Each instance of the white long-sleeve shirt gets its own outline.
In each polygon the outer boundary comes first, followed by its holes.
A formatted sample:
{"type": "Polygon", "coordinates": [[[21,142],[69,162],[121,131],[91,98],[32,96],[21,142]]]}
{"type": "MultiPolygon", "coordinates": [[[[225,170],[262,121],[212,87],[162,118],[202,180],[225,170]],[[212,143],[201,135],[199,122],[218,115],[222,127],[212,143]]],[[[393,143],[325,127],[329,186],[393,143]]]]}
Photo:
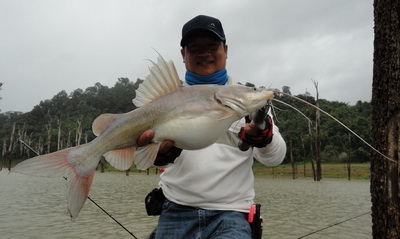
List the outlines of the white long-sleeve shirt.
{"type": "Polygon", "coordinates": [[[284,159],[286,152],[286,145],[279,131],[278,127],[274,125],[272,142],[263,148],[251,148],[244,152],[238,149],[238,145],[239,139],[237,135],[241,127],[245,125],[245,120],[242,119],[233,124],[228,131],[222,138],[212,145],[206,148],[198,150],[183,150],[181,154],[170,167],[166,168],[165,172],[161,174],[161,179],[160,184],[167,199],[178,204],[194,207],[213,210],[230,210],[248,212],[255,195],[253,184],[254,184],[254,177],[252,169],[253,161],[253,157],[264,165],[271,166],[279,165],[284,159]]]}

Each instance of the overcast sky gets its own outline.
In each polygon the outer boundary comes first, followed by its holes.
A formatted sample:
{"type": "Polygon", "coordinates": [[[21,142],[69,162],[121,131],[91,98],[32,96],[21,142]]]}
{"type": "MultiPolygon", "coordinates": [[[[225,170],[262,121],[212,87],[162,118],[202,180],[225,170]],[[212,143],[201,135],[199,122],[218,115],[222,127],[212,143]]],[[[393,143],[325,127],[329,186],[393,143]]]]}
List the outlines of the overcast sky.
{"type": "Polygon", "coordinates": [[[359,100],[371,101],[372,86],[373,30],[373,0],[205,0],[199,1],[177,0],[67,0],[0,0],[0,82],[4,82],[0,92],[0,109],[3,113],[10,110],[26,112],[30,111],[43,100],[50,99],[64,89],[68,94],[79,88],[84,90],[98,82],[111,88],[120,77],[127,77],[133,81],[147,75],[149,63],[143,59],[156,59],[157,55],[154,49],[161,53],[165,59],[173,59],[181,79],[185,72],[180,53],[180,43],[182,25],[195,16],[201,14],[217,17],[222,21],[228,43],[228,74],[237,82],[250,82],[258,86],[269,86],[280,89],[288,85],[294,95],[310,92],[315,97],[314,79],[319,83],[320,98],[354,104],[359,100]]]}

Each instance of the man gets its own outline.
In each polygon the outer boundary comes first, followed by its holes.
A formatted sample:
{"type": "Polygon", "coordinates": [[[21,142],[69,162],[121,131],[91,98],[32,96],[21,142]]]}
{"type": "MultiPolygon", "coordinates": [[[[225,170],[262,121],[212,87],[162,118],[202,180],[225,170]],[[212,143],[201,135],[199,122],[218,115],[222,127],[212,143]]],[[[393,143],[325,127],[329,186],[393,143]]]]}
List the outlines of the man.
{"type": "MultiPolygon", "coordinates": [[[[160,185],[166,198],[157,228],[156,238],[186,239],[191,238],[217,238],[242,239],[251,238],[251,229],[247,220],[249,211],[255,195],[253,185],[254,178],[252,170],[253,157],[262,163],[269,166],[276,166],[282,162],[286,153],[286,145],[280,134],[278,129],[273,123],[271,118],[267,116],[265,129],[260,130],[252,123],[243,119],[233,124],[225,135],[221,135],[221,139],[214,144],[206,148],[198,150],[182,150],[174,147],[172,141],[164,141],[154,165],[168,165],[161,177],[160,185]],[[245,151],[239,149],[238,144],[241,139],[253,147],[245,151]]],[[[227,75],[226,63],[228,48],[221,22],[216,18],[200,15],[187,22],[182,28],[181,52],[186,69],[185,81],[187,85],[204,84],[232,84],[232,79],[227,75]]],[[[142,146],[148,144],[154,135],[152,131],[148,130],[140,137],[138,144],[142,146]]]]}

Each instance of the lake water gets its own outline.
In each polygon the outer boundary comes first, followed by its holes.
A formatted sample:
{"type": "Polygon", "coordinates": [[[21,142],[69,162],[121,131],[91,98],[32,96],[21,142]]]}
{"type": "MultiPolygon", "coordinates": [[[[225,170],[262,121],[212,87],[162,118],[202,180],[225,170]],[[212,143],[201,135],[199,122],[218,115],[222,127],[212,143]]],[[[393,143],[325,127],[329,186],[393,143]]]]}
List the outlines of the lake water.
{"type": "MultiPolygon", "coordinates": [[[[371,238],[371,203],[369,189],[369,181],[323,179],[321,182],[315,182],[311,179],[288,179],[256,178],[255,185],[257,195],[256,201],[262,205],[262,214],[264,221],[263,239],[279,239],[304,238],[308,239],[325,238],[358,239],[371,238]],[[319,232],[302,237],[319,230],[319,232]]],[[[13,173],[3,169],[0,173],[0,238],[46,238],[83,238],[134,238],[97,207],[94,203],[88,200],[82,210],[78,218],[72,223],[66,209],[66,187],[65,180],[61,178],[50,178],[34,177],[13,173]]],[[[138,238],[145,238],[156,225],[158,217],[147,217],[144,206],[144,197],[158,184],[159,175],[133,174],[127,176],[123,173],[96,173],[90,195],[91,199],[101,206],[138,238]]]]}

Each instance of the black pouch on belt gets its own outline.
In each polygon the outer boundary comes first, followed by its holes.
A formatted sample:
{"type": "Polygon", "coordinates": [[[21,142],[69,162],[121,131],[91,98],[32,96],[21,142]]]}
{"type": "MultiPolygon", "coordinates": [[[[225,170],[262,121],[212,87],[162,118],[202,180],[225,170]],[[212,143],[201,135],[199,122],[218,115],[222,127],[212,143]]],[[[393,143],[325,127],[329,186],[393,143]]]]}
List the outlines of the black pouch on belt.
{"type": "Polygon", "coordinates": [[[162,211],[162,207],[165,200],[166,199],[163,193],[161,188],[155,188],[146,196],[145,201],[146,210],[148,215],[151,216],[155,216],[160,215],[162,211]]]}

